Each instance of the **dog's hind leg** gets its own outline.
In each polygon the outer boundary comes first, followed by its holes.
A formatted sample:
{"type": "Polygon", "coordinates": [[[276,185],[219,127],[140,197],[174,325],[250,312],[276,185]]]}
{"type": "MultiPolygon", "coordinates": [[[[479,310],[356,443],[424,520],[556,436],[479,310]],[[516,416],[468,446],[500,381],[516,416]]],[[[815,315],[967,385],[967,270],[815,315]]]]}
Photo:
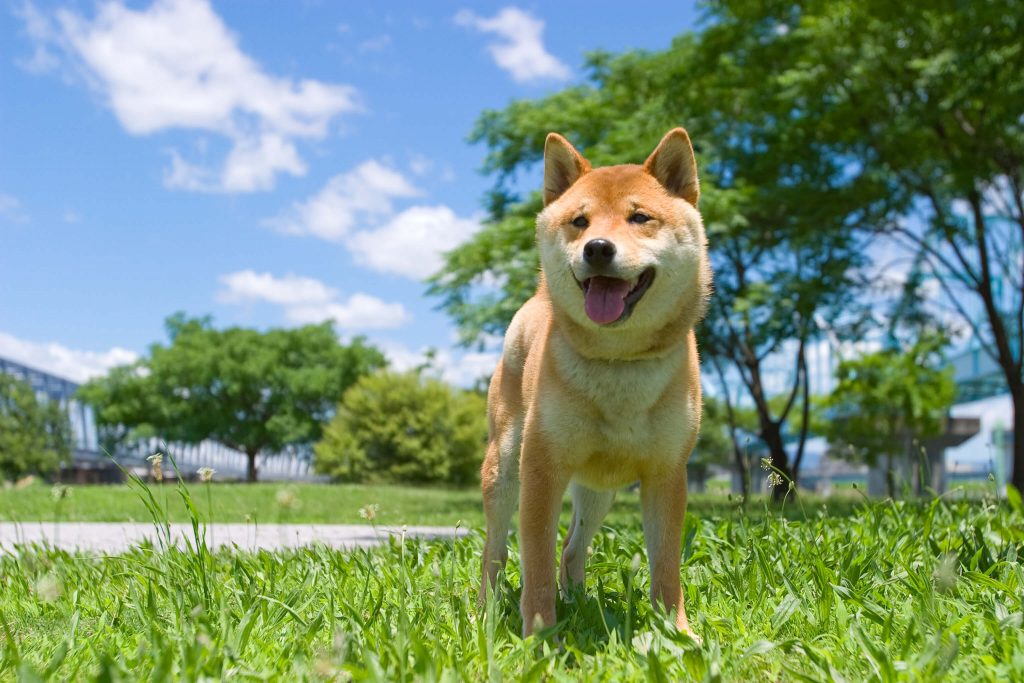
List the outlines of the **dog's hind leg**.
{"type": "Polygon", "coordinates": [[[520,425],[515,425],[507,432],[489,443],[482,471],[482,483],[484,510],[486,519],[486,537],[483,555],[481,585],[479,596],[480,605],[485,602],[488,589],[494,587],[499,571],[505,567],[508,555],[508,537],[511,521],[519,496],[518,466],[521,429],[520,425]]]}
{"type": "Polygon", "coordinates": [[[573,482],[570,487],[573,504],[573,516],[563,544],[563,549],[560,567],[560,584],[564,596],[574,587],[584,583],[587,549],[589,545],[614,501],[615,491],[597,491],[573,482]]]}

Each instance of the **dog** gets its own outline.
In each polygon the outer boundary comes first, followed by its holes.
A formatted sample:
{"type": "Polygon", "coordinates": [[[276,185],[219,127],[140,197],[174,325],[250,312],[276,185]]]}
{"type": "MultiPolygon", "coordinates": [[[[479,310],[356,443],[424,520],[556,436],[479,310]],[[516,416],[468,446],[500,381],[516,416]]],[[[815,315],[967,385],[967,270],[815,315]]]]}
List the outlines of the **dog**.
{"type": "Polygon", "coordinates": [[[506,333],[502,357],[490,383],[488,395],[489,438],[481,476],[486,525],[480,597],[482,603],[507,561],[507,535],[519,499],[523,637],[556,622],[555,545],[563,494],[569,488],[574,508],[562,551],[558,581],[564,593],[584,583],[587,548],[621,487],[639,482],[644,536],[651,572],[651,598],[656,608],[675,613],[676,627],[690,634],[680,582],[680,551],[687,496],[686,463],[697,440],[701,417],[701,386],[694,328],[705,313],[712,280],[702,219],[698,211],[699,184],[692,144],[684,128],[669,131],[644,163],[594,168],[562,135],[548,134],[544,151],[543,209],[535,222],[541,269],[536,294],[516,313],[506,333]]]}

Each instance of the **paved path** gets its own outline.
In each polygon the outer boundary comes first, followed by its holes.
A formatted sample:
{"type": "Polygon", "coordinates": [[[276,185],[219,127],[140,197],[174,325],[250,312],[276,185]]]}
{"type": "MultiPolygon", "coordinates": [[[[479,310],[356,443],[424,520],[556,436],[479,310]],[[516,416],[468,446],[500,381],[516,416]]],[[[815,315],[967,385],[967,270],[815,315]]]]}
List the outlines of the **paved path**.
{"type": "MultiPolygon", "coordinates": [[[[339,549],[348,549],[373,546],[386,540],[389,535],[402,535],[403,528],[363,525],[269,524],[214,524],[207,529],[207,542],[213,548],[236,546],[243,550],[295,548],[320,543],[339,549]]],[[[157,545],[158,534],[153,524],[132,523],[40,522],[6,523],[0,523],[0,552],[10,552],[19,544],[47,543],[58,548],[111,554],[124,552],[148,539],[157,545]]],[[[465,535],[468,531],[452,527],[409,527],[405,532],[407,537],[442,539],[465,535]]],[[[170,524],[171,537],[178,546],[184,548],[184,538],[193,539],[193,531],[190,524],[170,524]]]]}

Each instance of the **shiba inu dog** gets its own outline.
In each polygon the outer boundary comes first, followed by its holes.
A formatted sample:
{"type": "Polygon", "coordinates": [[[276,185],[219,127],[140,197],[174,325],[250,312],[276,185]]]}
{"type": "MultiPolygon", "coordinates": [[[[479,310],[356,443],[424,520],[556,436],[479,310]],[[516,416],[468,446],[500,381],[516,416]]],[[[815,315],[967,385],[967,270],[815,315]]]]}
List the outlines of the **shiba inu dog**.
{"type": "Polygon", "coordinates": [[[680,582],[680,547],[687,495],[686,463],[697,439],[701,415],[701,390],[694,327],[704,313],[711,285],[705,234],[697,206],[699,186],[692,146],[686,131],[680,128],[668,132],[644,164],[592,168],[564,137],[550,133],[544,149],[544,206],[536,226],[541,268],[537,293],[515,314],[505,337],[503,355],[489,387],[489,440],[481,476],[487,528],[480,597],[482,601],[507,561],[507,534],[518,498],[522,571],[521,609],[524,635],[556,621],[555,547],[561,500],[570,487],[574,513],[561,552],[560,581],[563,590],[583,583],[587,548],[613,501],[616,489],[639,481],[644,534],[651,574],[651,597],[656,607],[675,612],[677,628],[689,632],[680,582]]]}

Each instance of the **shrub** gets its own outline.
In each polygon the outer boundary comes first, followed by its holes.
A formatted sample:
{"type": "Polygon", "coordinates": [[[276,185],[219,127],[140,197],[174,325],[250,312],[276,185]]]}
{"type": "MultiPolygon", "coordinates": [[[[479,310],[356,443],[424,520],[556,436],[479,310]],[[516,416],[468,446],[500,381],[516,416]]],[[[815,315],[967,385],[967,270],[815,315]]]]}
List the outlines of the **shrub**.
{"type": "Polygon", "coordinates": [[[381,372],[363,377],[345,393],[336,416],[325,429],[322,440],[315,446],[315,468],[339,481],[467,484],[476,481],[484,450],[487,431],[485,399],[479,393],[456,389],[438,379],[414,371],[405,373],[381,372]]]}
{"type": "Polygon", "coordinates": [[[56,401],[39,401],[28,384],[5,373],[0,372],[0,477],[14,479],[30,474],[49,475],[70,458],[71,438],[68,417],[56,401]]]}

